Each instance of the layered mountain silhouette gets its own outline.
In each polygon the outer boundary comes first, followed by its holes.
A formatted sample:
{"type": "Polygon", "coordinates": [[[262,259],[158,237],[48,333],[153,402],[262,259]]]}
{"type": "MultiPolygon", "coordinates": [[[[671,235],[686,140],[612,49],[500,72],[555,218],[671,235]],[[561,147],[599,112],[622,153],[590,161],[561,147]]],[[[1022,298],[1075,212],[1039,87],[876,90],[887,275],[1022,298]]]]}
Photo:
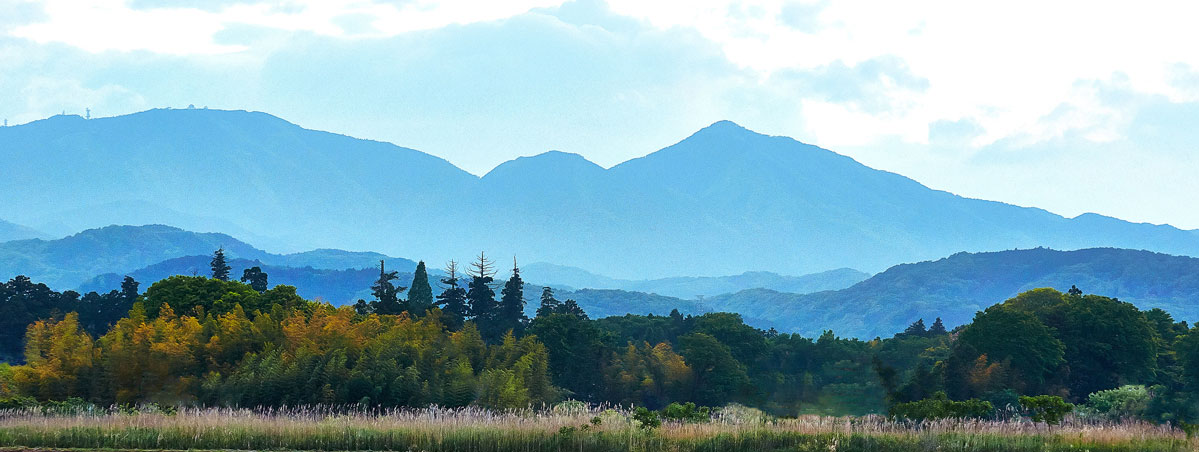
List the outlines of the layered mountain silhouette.
{"type": "Polygon", "coordinates": [[[0,130],[0,149],[8,159],[0,190],[8,195],[0,210],[0,217],[52,233],[119,223],[109,214],[192,229],[231,231],[243,237],[270,237],[275,252],[319,248],[368,249],[437,262],[452,258],[465,261],[483,249],[492,254],[572,266],[624,279],[737,274],[754,269],[801,275],[836,268],[880,271],[895,263],[932,259],[962,251],[986,251],[1043,246],[1064,249],[1110,246],[1199,256],[1199,232],[1090,215],[1067,219],[1043,210],[966,198],[928,188],[900,175],[871,169],[847,157],[788,138],[760,135],[727,121],[718,122],[663,150],[605,169],[572,154],[552,152],[507,162],[478,178],[439,158],[395,145],[305,129],[264,113],[209,110],[153,110],[125,116],[87,120],[74,116],[60,116],[0,130]]]}
{"type": "Polygon", "coordinates": [[[200,256],[199,263],[193,262],[186,268],[169,267],[177,274],[211,274],[207,263],[215,249],[223,248],[229,258],[256,261],[270,265],[335,270],[376,267],[381,259],[394,270],[409,271],[415,268],[415,262],[407,259],[388,257],[378,253],[323,249],[284,255],[269,253],[223,233],[198,233],[161,225],[143,226],[112,226],[84,231],[61,239],[51,240],[31,239],[0,243],[0,278],[7,280],[17,275],[24,275],[60,290],[73,289],[98,275],[109,273],[118,278],[148,266],[172,259],[189,256],[200,256]]]}
{"type": "Polygon", "coordinates": [[[40,238],[44,238],[46,234],[28,227],[1,220],[0,221],[0,242],[25,239],[40,238]]]}
{"type": "Polygon", "coordinates": [[[1180,320],[1191,322],[1199,321],[1199,259],[1137,250],[1102,248],[1065,251],[1040,248],[986,253],[960,253],[934,261],[897,265],[847,289],[802,295],[757,288],[704,300],[710,310],[736,312],[752,319],[770,319],[757,325],[816,336],[830,327],[836,334],[866,339],[894,334],[922,317],[928,325],[939,316],[949,328],[969,322],[976,312],[1031,289],[1049,287],[1065,292],[1075,285],[1085,292],[1114,297],[1133,303],[1143,310],[1161,308],[1180,320]]]}
{"type": "Polygon", "coordinates": [[[856,270],[845,268],[798,276],[781,275],[773,272],[760,271],[748,272],[736,275],[709,277],[676,277],[647,280],[631,280],[612,278],[592,273],[582,269],[545,263],[534,263],[522,267],[521,272],[526,280],[548,282],[560,287],[570,288],[613,289],[658,294],[683,299],[692,299],[732,293],[751,288],[760,288],[789,293],[808,293],[847,288],[872,276],[856,270]]]}
{"type": "MultiPolygon", "coordinates": [[[[340,305],[371,297],[369,288],[378,277],[378,262],[384,260],[388,270],[400,271],[397,285],[407,285],[416,262],[377,253],[324,249],[282,255],[270,253],[224,233],[198,233],[162,225],[112,226],[88,230],[57,240],[20,240],[0,244],[0,278],[9,279],[21,273],[58,290],[96,291],[102,293],[119,289],[123,276],[131,276],[145,287],[173,275],[209,276],[212,250],[224,248],[234,279],[250,266],[258,266],[269,275],[270,286],[282,284],[295,286],[301,296],[340,305]]],[[[597,315],[667,314],[675,307],[686,313],[700,313],[709,311],[700,303],[668,296],[673,293],[689,294],[683,298],[692,298],[697,294],[731,293],[751,288],[764,287],[795,292],[811,292],[825,288],[844,288],[869,276],[847,269],[796,277],[763,272],[721,277],[670,278],[658,280],[620,280],[584,272],[594,281],[616,282],[616,285],[594,284],[570,277],[569,268],[548,264],[535,264],[524,267],[529,315],[534,313],[542,286],[553,286],[563,298],[580,294],[582,306],[597,315]],[[556,269],[544,272],[538,268],[556,269]]],[[[429,272],[434,285],[445,273],[431,265],[429,272]]],[[[496,276],[502,280],[510,274],[501,270],[496,276]]]]}

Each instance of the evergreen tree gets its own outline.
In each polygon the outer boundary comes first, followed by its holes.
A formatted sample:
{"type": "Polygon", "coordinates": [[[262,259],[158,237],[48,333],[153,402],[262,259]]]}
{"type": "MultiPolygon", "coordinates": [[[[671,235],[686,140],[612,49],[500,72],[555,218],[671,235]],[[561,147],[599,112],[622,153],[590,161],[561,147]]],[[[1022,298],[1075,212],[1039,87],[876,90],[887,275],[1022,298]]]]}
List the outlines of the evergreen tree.
{"type": "Polygon", "coordinates": [[[212,278],[223,281],[228,281],[231,268],[227,263],[223,250],[223,247],[216,250],[210,263],[212,274],[212,278]]]}
{"type": "Polygon", "coordinates": [[[373,313],[373,309],[371,304],[360,298],[353,306],[356,313],[362,315],[367,315],[373,313]]]}
{"type": "Polygon", "coordinates": [[[447,277],[440,279],[443,291],[436,298],[436,304],[442,311],[442,321],[450,331],[456,331],[461,329],[469,312],[465,289],[459,286],[457,274],[457,263],[451,260],[448,264],[446,270],[447,277]]]}
{"type": "Polygon", "coordinates": [[[923,319],[919,319],[908,327],[905,330],[901,335],[904,336],[925,336],[927,332],[923,319]]]}
{"type": "Polygon", "coordinates": [[[927,331],[929,336],[940,335],[948,333],[944,326],[940,317],[937,317],[935,321],[932,326],[931,325],[927,331]]]}
{"type": "Polygon", "coordinates": [[[1068,295],[1075,296],[1082,296],[1083,292],[1078,288],[1074,285],[1068,290],[1068,295]]]}
{"type": "Polygon", "coordinates": [[[523,289],[524,283],[519,273],[519,269],[514,258],[514,265],[511,278],[507,282],[501,292],[501,297],[496,314],[496,327],[502,331],[511,330],[519,334],[529,320],[524,313],[525,301],[523,295],[523,289]]]}
{"type": "Polygon", "coordinates": [[[401,286],[397,287],[391,282],[399,277],[397,271],[386,272],[384,261],[380,259],[380,276],[371,287],[375,300],[371,302],[371,311],[377,314],[388,315],[397,315],[404,312],[405,308],[400,302],[398,294],[407,288],[401,286]]]}
{"type": "Polygon", "coordinates": [[[554,298],[553,290],[551,287],[545,286],[540,299],[540,305],[536,313],[536,317],[545,317],[551,314],[558,312],[561,304],[558,300],[554,298]]]}
{"type": "Polygon", "coordinates": [[[121,296],[124,302],[126,302],[130,307],[134,303],[139,295],[138,289],[140,284],[133,278],[127,275],[126,274],[121,284],[121,296]]]}
{"type": "Polygon", "coordinates": [[[579,306],[575,300],[571,299],[567,299],[558,309],[558,313],[570,315],[586,320],[588,319],[588,317],[584,310],[579,306]]]}
{"type": "Polygon", "coordinates": [[[434,299],[429,281],[425,263],[421,260],[417,265],[408,294],[408,308],[410,313],[414,316],[423,316],[433,305],[434,299]]]}
{"type": "Polygon", "coordinates": [[[494,272],[492,263],[485,257],[484,253],[480,253],[476,261],[472,262],[468,274],[470,278],[468,285],[467,299],[469,304],[469,314],[478,327],[484,338],[493,341],[497,340],[502,336],[502,332],[498,330],[496,323],[496,306],[495,293],[492,287],[494,272]]]}
{"type": "Polygon", "coordinates": [[[255,266],[250,268],[244,269],[241,282],[249,284],[253,289],[261,293],[266,291],[268,287],[268,277],[267,273],[263,272],[259,266],[255,266]]]}

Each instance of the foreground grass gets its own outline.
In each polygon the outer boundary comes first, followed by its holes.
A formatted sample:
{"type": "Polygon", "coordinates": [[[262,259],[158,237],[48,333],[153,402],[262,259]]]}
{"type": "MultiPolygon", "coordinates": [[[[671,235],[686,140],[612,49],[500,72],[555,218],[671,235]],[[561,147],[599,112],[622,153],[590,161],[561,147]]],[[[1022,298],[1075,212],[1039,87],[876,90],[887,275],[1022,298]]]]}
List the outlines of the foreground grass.
{"type": "Polygon", "coordinates": [[[574,413],[532,412],[491,413],[477,410],[426,410],[363,414],[340,414],[319,410],[262,411],[209,409],[184,411],[174,415],[150,414],[121,415],[104,413],[51,416],[20,412],[0,413],[0,447],[51,449],[190,450],[373,450],[499,452],[578,451],[712,451],[880,451],[1191,451],[1199,449],[1176,429],[1145,424],[1098,424],[1070,423],[1056,428],[1022,421],[994,422],[962,421],[913,424],[893,423],[880,418],[844,418],[812,417],[764,422],[722,418],[703,424],[667,424],[649,431],[636,428],[623,412],[582,410],[574,413]]]}

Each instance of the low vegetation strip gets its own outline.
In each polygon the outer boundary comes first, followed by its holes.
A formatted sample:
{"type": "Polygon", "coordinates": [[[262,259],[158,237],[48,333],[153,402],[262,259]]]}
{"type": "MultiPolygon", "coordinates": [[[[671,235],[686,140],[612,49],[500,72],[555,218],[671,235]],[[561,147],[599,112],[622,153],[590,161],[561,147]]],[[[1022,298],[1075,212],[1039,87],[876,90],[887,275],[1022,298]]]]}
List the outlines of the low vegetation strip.
{"type": "Polygon", "coordinates": [[[717,418],[699,423],[668,421],[653,429],[637,421],[634,414],[623,410],[525,411],[495,412],[477,409],[442,410],[434,409],[346,413],[317,409],[262,410],[187,409],[174,413],[82,413],[56,416],[26,411],[0,412],[0,447],[39,449],[189,450],[381,450],[505,452],[516,451],[863,451],[1188,451],[1199,450],[1181,431],[1149,423],[1099,423],[1068,420],[1057,426],[1022,421],[947,420],[923,422],[894,422],[878,416],[854,417],[805,416],[791,419],[751,419],[717,418]]]}

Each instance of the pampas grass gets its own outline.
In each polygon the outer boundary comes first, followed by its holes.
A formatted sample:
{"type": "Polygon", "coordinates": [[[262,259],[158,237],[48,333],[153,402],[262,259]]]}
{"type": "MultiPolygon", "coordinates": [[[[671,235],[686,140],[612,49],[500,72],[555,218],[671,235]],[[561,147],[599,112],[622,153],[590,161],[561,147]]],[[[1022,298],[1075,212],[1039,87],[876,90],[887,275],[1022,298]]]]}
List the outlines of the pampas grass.
{"type": "Polygon", "coordinates": [[[58,416],[23,410],[0,411],[0,446],[33,448],[223,450],[342,450],[510,452],[619,451],[897,451],[1182,451],[1199,450],[1181,431],[1167,426],[1136,422],[1113,423],[1070,419],[1055,427],[1017,419],[1004,421],[948,420],[915,423],[894,421],[878,416],[850,417],[803,416],[792,419],[774,419],[733,408],[705,423],[664,423],[661,428],[646,431],[633,423],[627,409],[576,405],[565,409],[490,411],[476,408],[369,410],[325,406],[273,409],[184,408],[176,413],[97,411],[58,416]]]}

